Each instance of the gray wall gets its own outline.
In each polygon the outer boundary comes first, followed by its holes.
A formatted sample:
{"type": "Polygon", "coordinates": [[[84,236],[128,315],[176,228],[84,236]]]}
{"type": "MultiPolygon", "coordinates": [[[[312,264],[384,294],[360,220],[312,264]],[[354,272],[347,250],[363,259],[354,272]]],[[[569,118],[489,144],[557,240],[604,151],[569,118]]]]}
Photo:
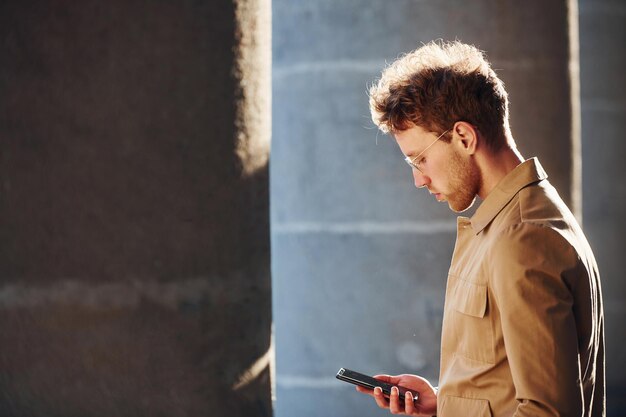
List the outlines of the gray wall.
{"type": "Polygon", "coordinates": [[[580,0],[579,8],[580,17],[581,83],[583,183],[584,229],[595,252],[601,273],[605,303],[608,399],[609,416],[626,415],[626,352],[623,345],[626,340],[626,283],[624,279],[624,263],[622,258],[626,249],[626,218],[626,173],[624,169],[624,159],[626,155],[626,142],[623,137],[626,126],[626,84],[623,79],[626,66],[626,4],[622,1],[594,0],[580,0]]]}
{"type": "Polygon", "coordinates": [[[390,2],[354,0],[337,2],[325,0],[302,2],[273,0],[273,133],[271,179],[272,260],[277,386],[276,417],[388,415],[345,384],[333,380],[338,367],[348,367],[368,373],[418,373],[437,383],[440,329],[446,275],[455,237],[455,217],[446,206],[435,203],[424,191],[415,191],[410,174],[393,140],[377,133],[370,120],[367,105],[367,85],[377,78],[385,63],[431,39],[457,39],[475,44],[485,51],[510,93],[512,131],[524,156],[538,156],[565,200],[571,203],[576,180],[573,152],[578,150],[579,113],[572,113],[569,77],[569,34],[567,1],[540,2],[484,1],[473,2],[470,9],[461,1],[434,2],[401,0],[390,2]]]}
{"type": "MultiPolygon", "coordinates": [[[[17,1],[0,1],[0,416],[271,416],[269,369],[258,361],[255,377],[233,390],[241,375],[269,350],[270,341],[270,309],[268,167],[264,165],[244,177],[244,162],[237,155],[245,132],[268,138],[270,106],[264,106],[256,117],[266,120],[267,131],[251,130],[243,110],[246,99],[260,92],[269,97],[269,59],[259,64],[267,68],[265,81],[249,73],[244,86],[237,77],[244,71],[235,32],[247,34],[237,23],[247,15],[231,1],[17,1]]],[[[270,44],[255,44],[269,58],[270,44]]],[[[254,10],[260,2],[239,2],[254,10]]]]}

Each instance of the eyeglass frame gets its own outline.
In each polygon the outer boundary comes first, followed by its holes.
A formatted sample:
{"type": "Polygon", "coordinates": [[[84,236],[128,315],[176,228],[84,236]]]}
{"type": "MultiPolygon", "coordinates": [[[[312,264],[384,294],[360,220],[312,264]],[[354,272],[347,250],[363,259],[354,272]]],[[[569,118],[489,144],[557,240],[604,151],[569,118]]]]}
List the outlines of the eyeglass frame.
{"type": "Polygon", "coordinates": [[[453,129],[448,129],[441,134],[421,152],[416,156],[414,157],[407,156],[403,159],[407,164],[413,168],[417,169],[421,174],[425,173],[420,168],[419,166],[420,162],[414,162],[419,158],[423,156],[426,151],[442,138],[445,134],[451,131],[453,129]]]}

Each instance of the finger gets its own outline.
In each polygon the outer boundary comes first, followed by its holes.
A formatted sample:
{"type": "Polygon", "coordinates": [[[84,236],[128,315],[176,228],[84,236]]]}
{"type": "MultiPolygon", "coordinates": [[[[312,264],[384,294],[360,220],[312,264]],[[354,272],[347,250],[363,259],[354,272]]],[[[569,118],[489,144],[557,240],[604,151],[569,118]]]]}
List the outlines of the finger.
{"type": "Polygon", "coordinates": [[[388,400],[384,397],[382,390],[380,387],[376,387],[373,392],[374,398],[377,404],[380,408],[385,408],[385,409],[389,408],[389,404],[388,400]]]}
{"type": "Polygon", "coordinates": [[[373,395],[373,390],[371,389],[360,386],[355,386],[355,387],[357,391],[366,394],[374,396],[373,395]]]}
{"type": "Polygon", "coordinates": [[[401,402],[399,398],[399,392],[398,388],[394,386],[393,388],[392,386],[389,402],[389,407],[390,411],[392,414],[396,414],[404,412],[404,406],[401,402]]]}
{"type": "Polygon", "coordinates": [[[403,375],[398,375],[394,376],[385,374],[382,374],[378,375],[374,375],[373,378],[388,383],[392,385],[401,385],[403,375]]]}
{"type": "Polygon", "coordinates": [[[406,414],[411,415],[416,411],[414,402],[414,398],[411,392],[407,391],[405,394],[405,410],[404,410],[406,414]]]}

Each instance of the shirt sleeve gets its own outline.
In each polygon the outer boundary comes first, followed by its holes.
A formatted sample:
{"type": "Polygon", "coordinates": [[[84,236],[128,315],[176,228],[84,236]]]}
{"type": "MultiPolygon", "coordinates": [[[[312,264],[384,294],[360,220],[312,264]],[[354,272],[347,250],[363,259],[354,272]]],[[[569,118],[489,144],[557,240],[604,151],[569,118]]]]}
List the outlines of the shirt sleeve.
{"type": "Polygon", "coordinates": [[[493,299],[501,317],[503,338],[518,402],[518,407],[514,416],[581,416],[583,412],[583,401],[580,380],[577,327],[573,308],[575,300],[573,289],[580,274],[579,261],[576,251],[558,231],[550,226],[522,223],[511,227],[504,231],[496,246],[490,255],[490,283],[493,299]]]}

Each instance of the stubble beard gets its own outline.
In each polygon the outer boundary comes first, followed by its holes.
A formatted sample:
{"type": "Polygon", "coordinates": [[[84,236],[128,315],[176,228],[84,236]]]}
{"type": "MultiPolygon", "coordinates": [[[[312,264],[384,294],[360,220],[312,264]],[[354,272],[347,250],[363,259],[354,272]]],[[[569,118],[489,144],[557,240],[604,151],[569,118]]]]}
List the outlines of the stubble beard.
{"type": "Polygon", "coordinates": [[[472,159],[463,159],[457,152],[453,152],[450,162],[449,175],[449,186],[452,191],[447,197],[449,207],[453,211],[457,213],[463,212],[470,208],[474,203],[482,182],[482,177],[480,171],[472,159]]]}

